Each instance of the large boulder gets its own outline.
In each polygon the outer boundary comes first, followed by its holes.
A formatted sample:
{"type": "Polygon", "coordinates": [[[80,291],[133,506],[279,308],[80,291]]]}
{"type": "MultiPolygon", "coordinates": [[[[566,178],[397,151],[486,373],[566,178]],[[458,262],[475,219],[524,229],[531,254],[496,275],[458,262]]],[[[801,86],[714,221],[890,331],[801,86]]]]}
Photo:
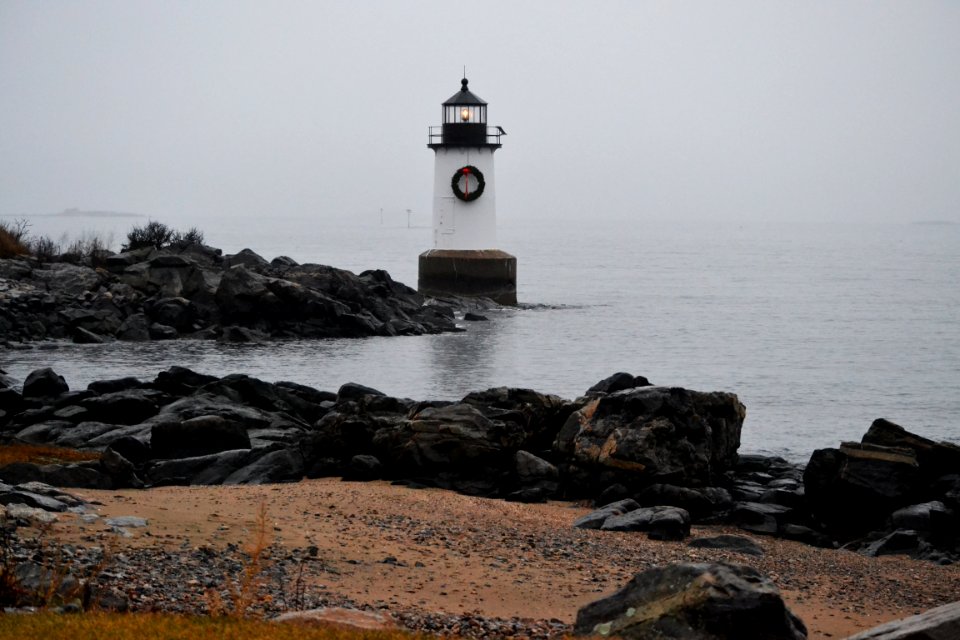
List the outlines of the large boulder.
{"type": "Polygon", "coordinates": [[[947,474],[956,473],[960,466],[960,446],[946,442],[937,442],[910,432],[898,425],[884,419],[876,419],[861,440],[863,444],[909,449],[914,452],[922,475],[929,479],[935,479],[947,474]]]}
{"type": "Polygon", "coordinates": [[[557,452],[567,455],[573,464],[598,470],[612,471],[627,486],[644,485],[659,481],[688,486],[713,485],[724,472],[735,465],[745,409],[735,394],[720,392],[707,393],[678,388],[656,387],[639,387],[602,396],[569,417],[553,444],[557,452]]]}
{"type": "Polygon", "coordinates": [[[843,443],[839,449],[821,449],[814,451],[804,473],[804,485],[807,502],[814,516],[822,522],[830,532],[842,539],[852,539],[882,526],[895,510],[917,502],[918,492],[922,486],[918,463],[913,450],[856,443],[843,443]]]}
{"type": "Polygon", "coordinates": [[[70,390],[63,376],[59,375],[51,368],[48,367],[32,371],[27,377],[23,385],[22,394],[23,398],[46,398],[58,396],[70,390]]]}
{"type": "Polygon", "coordinates": [[[388,467],[399,473],[426,474],[442,471],[451,471],[461,475],[476,474],[487,469],[509,469],[514,455],[523,441],[523,430],[514,423],[489,419],[473,406],[466,403],[441,407],[427,407],[409,419],[379,430],[374,434],[373,443],[378,458],[388,467]]]}
{"type": "Polygon", "coordinates": [[[612,595],[587,605],[578,611],[574,630],[577,635],[614,636],[638,640],[654,638],[685,640],[717,640],[731,638],[742,640],[801,640],[808,637],[804,623],[786,607],[774,583],[751,567],[731,564],[679,563],[651,569],[635,576],[628,584],[612,595]]]}

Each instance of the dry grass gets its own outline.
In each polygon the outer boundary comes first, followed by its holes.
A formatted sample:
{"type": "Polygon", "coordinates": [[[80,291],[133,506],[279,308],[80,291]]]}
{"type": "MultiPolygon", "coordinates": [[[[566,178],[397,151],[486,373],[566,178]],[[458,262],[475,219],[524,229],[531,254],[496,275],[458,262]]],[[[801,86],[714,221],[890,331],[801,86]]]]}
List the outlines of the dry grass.
{"type": "Polygon", "coordinates": [[[53,638],[69,638],[73,640],[100,640],[107,638],[122,640],[203,640],[207,639],[260,640],[412,640],[423,637],[400,631],[359,631],[340,628],[289,624],[231,617],[190,617],[167,614],[120,614],[99,612],[71,615],[45,613],[13,615],[0,615],[0,640],[49,640],[53,638]]]}
{"type": "Polygon", "coordinates": [[[22,239],[10,225],[4,222],[0,222],[0,259],[12,258],[17,256],[26,255],[28,251],[27,247],[23,244],[22,239]]]}
{"type": "Polygon", "coordinates": [[[28,462],[38,464],[68,463],[94,460],[98,460],[102,454],[97,452],[83,451],[73,449],[42,445],[22,444],[11,444],[9,445],[0,445],[0,466],[17,462],[28,462]]]}

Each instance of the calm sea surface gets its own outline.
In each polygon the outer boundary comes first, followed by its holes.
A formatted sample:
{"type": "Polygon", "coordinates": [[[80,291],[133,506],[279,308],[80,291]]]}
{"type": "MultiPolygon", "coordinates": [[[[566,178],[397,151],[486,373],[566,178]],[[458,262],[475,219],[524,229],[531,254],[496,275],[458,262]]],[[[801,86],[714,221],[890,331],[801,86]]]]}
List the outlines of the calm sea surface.
{"type": "MultiPolygon", "coordinates": [[[[519,257],[519,295],[526,308],[491,313],[490,323],[467,323],[465,333],[418,337],[286,342],[254,346],[189,341],[144,344],[76,345],[0,353],[0,366],[20,381],[36,367],[52,366],[76,389],[94,380],[130,375],[148,379],[175,363],[218,376],[241,371],[269,381],[289,380],[332,391],[352,380],[400,397],[453,399],[491,386],[522,386],[573,398],[605,376],[620,370],[646,376],[657,384],[736,392],[748,408],[741,451],[777,454],[804,461],[813,449],[860,437],[874,418],[884,417],[932,438],[960,442],[960,225],[946,225],[709,224],[581,222],[536,223],[501,221],[500,246],[519,257]]],[[[373,218],[337,226],[273,216],[260,220],[208,220],[200,224],[208,243],[232,253],[247,246],[269,259],[279,255],[351,269],[385,268],[398,280],[416,286],[417,254],[431,245],[431,229],[373,218]]],[[[30,218],[33,232],[53,236],[91,231],[113,235],[116,247],[138,218],[30,218]]],[[[162,221],[183,230],[194,223],[173,219],[162,221]]]]}

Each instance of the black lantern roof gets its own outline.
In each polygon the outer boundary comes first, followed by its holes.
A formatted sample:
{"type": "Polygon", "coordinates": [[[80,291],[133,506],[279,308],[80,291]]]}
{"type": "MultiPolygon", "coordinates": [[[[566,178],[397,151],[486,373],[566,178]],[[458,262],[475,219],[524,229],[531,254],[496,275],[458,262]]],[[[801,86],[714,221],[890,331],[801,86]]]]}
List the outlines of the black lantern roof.
{"type": "Polygon", "coordinates": [[[443,106],[462,105],[486,105],[486,102],[468,90],[468,80],[464,77],[461,81],[462,89],[443,103],[443,106]]]}
{"type": "Polygon", "coordinates": [[[430,127],[428,146],[434,150],[444,147],[477,147],[495,149],[500,147],[500,138],[504,133],[501,127],[487,127],[487,103],[467,89],[468,80],[463,77],[461,90],[442,104],[442,125],[438,127],[430,127]]]}

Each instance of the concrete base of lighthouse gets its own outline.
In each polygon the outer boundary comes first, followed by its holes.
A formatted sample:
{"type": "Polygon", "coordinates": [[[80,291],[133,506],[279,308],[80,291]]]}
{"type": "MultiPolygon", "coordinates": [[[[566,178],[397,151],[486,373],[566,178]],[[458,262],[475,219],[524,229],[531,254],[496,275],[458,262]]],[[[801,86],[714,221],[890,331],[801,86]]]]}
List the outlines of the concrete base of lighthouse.
{"type": "Polygon", "coordinates": [[[517,305],[516,288],[516,257],[499,250],[467,250],[433,249],[419,255],[419,266],[418,289],[421,294],[429,296],[455,295],[473,297],[487,297],[502,305],[517,305]]]}

